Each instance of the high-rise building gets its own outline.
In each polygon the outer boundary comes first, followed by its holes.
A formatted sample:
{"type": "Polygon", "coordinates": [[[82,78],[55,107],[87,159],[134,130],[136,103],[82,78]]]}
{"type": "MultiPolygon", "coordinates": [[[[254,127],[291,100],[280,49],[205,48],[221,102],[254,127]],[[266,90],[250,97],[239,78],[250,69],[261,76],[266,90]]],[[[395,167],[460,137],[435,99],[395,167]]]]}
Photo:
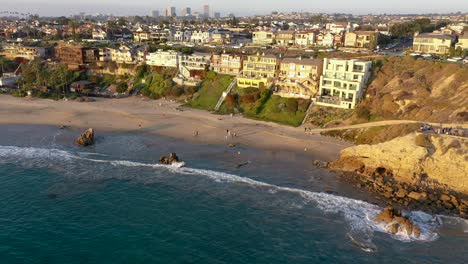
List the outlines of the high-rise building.
{"type": "Polygon", "coordinates": [[[191,8],[187,7],[185,8],[183,8],[182,11],[181,15],[184,16],[191,16],[191,8]]]}
{"type": "Polygon", "coordinates": [[[203,8],[203,13],[204,17],[209,18],[210,16],[210,9],[209,5],[204,5],[203,8]]]}
{"type": "Polygon", "coordinates": [[[165,11],[165,16],[167,17],[171,17],[176,16],[176,8],[171,6],[169,7],[167,7],[165,11]]]}
{"type": "Polygon", "coordinates": [[[221,18],[221,16],[220,12],[215,12],[214,14],[214,18],[217,19],[221,18]]]}
{"type": "Polygon", "coordinates": [[[151,17],[156,18],[160,17],[159,16],[159,11],[154,10],[152,11],[151,12],[151,17]]]}

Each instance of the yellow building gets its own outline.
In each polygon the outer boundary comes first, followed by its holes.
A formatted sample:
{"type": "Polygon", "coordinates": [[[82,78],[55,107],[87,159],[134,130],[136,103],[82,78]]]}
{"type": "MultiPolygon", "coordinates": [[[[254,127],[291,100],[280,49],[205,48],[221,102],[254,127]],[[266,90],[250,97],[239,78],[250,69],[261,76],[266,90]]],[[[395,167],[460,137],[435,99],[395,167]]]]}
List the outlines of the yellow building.
{"type": "Polygon", "coordinates": [[[468,31],[464,33],[464,35],[459,37],[458,42],[455,46],[456,49],[460,49],[463,50],[468,49],[468,31]]]}
{"type": "Polygon", "coordinates": [[[242,75],[238,77],[237,82],[238,87],[245,88],[249,87],[262,88],[266,88],[273,84],[273,83],[278,76],[279,62],[280,61],[276,56],[272,55],[262,55],[258,54],[249,56],[247,58],[243,63],[243,70],[242,75]]]}
{"type": "Polygon", "coordinates": [[[211,70],[222,74],[237,75],[241,72],[242,68],[242,63],[244,59],[244,55],[231,54],[224,53],[220,54],[213,54],[211,61],[211,70]]]}
{"type": "Polygon", "coordinates": [[[323,68],[323,61],[318,59],[287,58],[285,58],[281,63],[278,81],[276,83],[276,93],[283,97],[287,97],[304,98],[309,99],[315,95],[318,91],[319,81],[323,68]]]}
{"type": "Polygon", "coordinates": [[[365,48],[368,49],[375,49],[378,44],[380,35],[380,33],[375,31],[358,31],[354,32],[350,32],[346,33],[345,38],[345,47],[365,48]]]}
{"type": "Polygon", "coordinates": [[[421,53],[442,54],[440,55],[449,54],[450,49],[453,45],[455,40],[453,36],[444,34],[424,33],[420,34],[415,34],[413,42],[413,48],[414,52],[421,53]]]}

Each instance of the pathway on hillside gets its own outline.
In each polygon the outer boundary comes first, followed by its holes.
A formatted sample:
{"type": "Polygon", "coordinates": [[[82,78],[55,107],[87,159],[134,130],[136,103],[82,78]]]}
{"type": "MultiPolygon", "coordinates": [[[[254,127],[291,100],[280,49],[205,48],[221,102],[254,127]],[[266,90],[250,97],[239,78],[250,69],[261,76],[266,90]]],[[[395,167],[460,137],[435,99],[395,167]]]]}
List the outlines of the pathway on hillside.
{"type": "Polygon", "coordinates": [[[312,129],[307,131],[307,133],[312,134],[318,134],[322,132],[339,130],[350,129],[355,129],[375,127],[382,126],[394,125],[407,124],[427,124],[436,127],[460,127],[468,129],[468,123],[461,124],[457,123],[453,124],[449,123],[435,123],[418,121],[410,120],[385,120],[387,121],[382,121],[365,123],[353,125],[344,126],[329,128],[318,128],[312,129]]]}

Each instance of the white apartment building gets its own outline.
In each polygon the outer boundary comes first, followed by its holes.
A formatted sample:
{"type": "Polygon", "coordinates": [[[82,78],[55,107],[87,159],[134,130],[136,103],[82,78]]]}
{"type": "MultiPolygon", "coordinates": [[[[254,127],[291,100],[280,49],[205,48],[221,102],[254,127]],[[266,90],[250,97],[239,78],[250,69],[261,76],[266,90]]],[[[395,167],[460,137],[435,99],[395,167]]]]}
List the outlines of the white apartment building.
{"type": "Polygon", "coordinates": [[[192,34],[190,40],[192,43],[201,44],[210,43],[212,38],[211,34],[212,33],[208,31],[204,31],[199,30],[192,32],[192,34]]]}
{"type": "Polygon", "coordinates": [[[172,67],[178,67],[178,65],[180,53],[177,52],[172,50],[167,51],[159,50],[158,51],[153,53],[149,53],[146,57],[146,64],[151,66],[172,67]]]}
{"type": "Polygon", "coordinates": [[[211,54],[205,53],[194,53],[189,55],[187,54],[180,54],[178,57],[179,64],[179,68],[183,68],[190,71],[194,70],[197,71],[203,71],[210,65],[211,59],[211,54]]]}
{"type": "Polygon", "coordinates": [[[320,83],[319,94],[316,99],[316,105],[348,109],[353,109],[362,98],[365,87],[371,73],[372,62],[352,59],[329,59],[325,58],[323,66],[323,73],[320,79],[320,83]]]}

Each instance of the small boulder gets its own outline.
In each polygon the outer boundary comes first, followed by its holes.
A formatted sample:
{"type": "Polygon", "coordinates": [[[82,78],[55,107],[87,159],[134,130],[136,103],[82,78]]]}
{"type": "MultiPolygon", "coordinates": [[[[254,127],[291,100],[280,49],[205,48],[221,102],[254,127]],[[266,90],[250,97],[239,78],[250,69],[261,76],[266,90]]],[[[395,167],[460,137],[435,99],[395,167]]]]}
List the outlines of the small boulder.
{"type": "Polygon", "coordinates": [[[408,194],[408,197],[414,200],[419,201],[421,202],[426,200],[427,198],[427,193],[425,192],[420,192],[422,193],[416,192],[413,191],[408,194]]]}
{"type": "Polygon", "coordinates": [[[405,231],[406,233],[415,237],[420,237],[420,231],[419,227],[414,224],[411,220],[403,216],[402,215],[400,210],[395,210],[392,206],[388,206],[380,213],[376,216],[374,220],[385,225],[385,229],[392,234],[396,234],[401,231],[405,231]]]}
{"type": "Polygon", "coordinates": [[[85,147],[88,146],[93,145],[95,141],[94,138],[95,134],[93,129],[91,128],[89,128],[81,135],[75,140],[75,144],[85,147]]]}
{"type": "Polygon", "coordinates": [[[398,198],[403,198],[407,196],[407,193],[405,189],[401,188],[395,193],[395,196],[398,198]]]}
{"type": "Polygon", "coordinates": [[[162,156],[159,160],[159,161],[161,164],[170,165],[174,163],[180,162],[179,157],[174,153],[170,153],[169,157],[162,156]]]}

